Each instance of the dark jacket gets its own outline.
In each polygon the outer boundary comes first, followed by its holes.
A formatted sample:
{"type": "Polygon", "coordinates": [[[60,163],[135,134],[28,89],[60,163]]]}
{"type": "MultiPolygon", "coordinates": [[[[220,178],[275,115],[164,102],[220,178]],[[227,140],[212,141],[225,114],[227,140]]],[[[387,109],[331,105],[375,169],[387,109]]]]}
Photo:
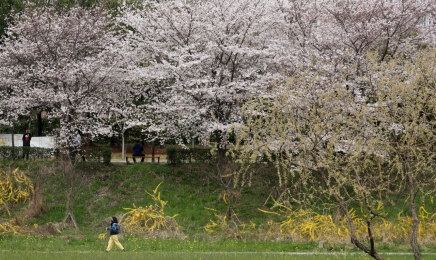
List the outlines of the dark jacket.
{"type": "Polygon", "coordinates": [[[136,143],[133,148],[133,155],[143,156],[142,151],[143,153],[143,149],[144,150],[142,145],[140,143],[136,143]]]}
{"type": "Polygon", "coordinates": [[[112,222],[110,227],[107,228],[108,231],[110,231],[110,235],[112,235],[119,234],[120,230],[120,228],[118,224],[119,223],[113,222],[112,222]]]}
{"type": "Polygon", "coordinates": [[[24,133],[22,138],[23,144],[23,146],[30,146],[31,136],[31,134],[29,133],[24,133]]]}

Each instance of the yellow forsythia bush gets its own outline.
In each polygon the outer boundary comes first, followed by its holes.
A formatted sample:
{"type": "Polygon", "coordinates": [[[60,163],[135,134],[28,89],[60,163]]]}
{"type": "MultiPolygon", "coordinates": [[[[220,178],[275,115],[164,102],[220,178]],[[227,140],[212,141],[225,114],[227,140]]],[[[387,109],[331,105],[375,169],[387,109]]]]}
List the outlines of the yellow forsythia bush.
{"type": "Polygon", "coordinates": [[[34,191],[34,187],[32,182],[25,173],[16,168],[12,173],[1,170],[0,173],[0,208],[8,211],[8,214],[10,214],[8,204],[13,203],[26,202],[33,193],[34,191]]]}
{"type": "MultiPolygon", "coordinates": [[[[34,191],[34,187],[32,182],[28,176],[17,168],[13,172],[9,172],[4,170],[0,170],[0,210],[6,210],[10,216],[9,206],[10,204],[25,203],[32,195],[34,191]]],[[[0,223],[0,233],[5,234],[11,233],[14,234],[21,234],[21,227],[15,224],[12,220],[8,222],[0,223]]]]}
{"type": "Polygon", "coordinates": [[[133,208],[125,208],[128,212],[123,215],[121,219],[122,229],[127,232],[134,233],[155,234],[161,232],[166,232],[168,236],[168,234],[179,235],[180,227],[174,218],[178,215],[171,216],[165,216],[164,208],[167,202],[161,199],[160,192],[157,191],[161,183],[153,190],[153,193],[145,192],[153,198],[154,204],[143,207],[137,207],[133,204],[133,208]]]}
{"type": "MultiPolygon", "coordinates": [[[[325,214],[319,214],[309,209],[301,209],[294,211],[283,206],[286,210],[280,214],[263,210],[260,210],[265,213],[280,215],[286,218],[280,222],[271,221],[268,224],[270,228],[269,233],[270,238],[275,234],[277,236],[292,237],[293,240],[302,241],[323,241],[333,243],[348,243],[350,235],[348,223],[345,218],[340,218],[334,221],[331,215],[325,214]]],[[[409,243],[412,231],[412,218],[399,213],[396,220],[389,220],[382,218],[372,224],[372,233],[376,241],[386,243],[396,243],[400,242],[409,243]]],[[[425,208],[421,206],[419,212],[420,223],[418,236],[420,241],[425,244],[434,244],[436,237],[436,213],[428,212],[425,208]]],[[[358,216],[352,208],[349,213],[352,217],[356,230],[356,236],[363,241],[367,239],[367,226],[365,220],[358,216]]]]}

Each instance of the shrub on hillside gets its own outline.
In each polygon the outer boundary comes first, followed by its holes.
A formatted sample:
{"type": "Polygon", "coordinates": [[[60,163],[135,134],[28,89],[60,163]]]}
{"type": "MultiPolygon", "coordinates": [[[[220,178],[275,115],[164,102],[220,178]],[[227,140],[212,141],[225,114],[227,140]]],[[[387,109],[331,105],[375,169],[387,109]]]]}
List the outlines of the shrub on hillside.
{"type": "Polygon", "coordinates": [[[154,204],[143,207],[137,207],[133,204],[133,208],[124,208],[129,211],[123,215],[121,219],[121,223],[123,228],[126,232],[156,236],[175,237],[183,237],[178,224],[175,219],[176,215],[171,217],[165,215],[164,209],[167,202],[162,200],[158,189],[161,183],[153,190],[153,193],[145,192],[152,197],[154,204]]]}
{"type": "Polygon", "coordinates": [[[192,162],[205,163],[209,161],[213,158],[213,156],[210,151],[210,149],[198,148],[188,149],[184,149],[168,148],[167,151],[167,160],[168,164],[172,164],[175,165],[182,163],[190,163],[192,162]]]}

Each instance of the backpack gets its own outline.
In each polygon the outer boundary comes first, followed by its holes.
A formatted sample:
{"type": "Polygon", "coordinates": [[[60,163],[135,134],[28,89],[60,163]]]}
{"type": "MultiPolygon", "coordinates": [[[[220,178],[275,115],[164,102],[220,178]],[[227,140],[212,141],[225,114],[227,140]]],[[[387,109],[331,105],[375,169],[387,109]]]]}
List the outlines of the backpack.
{"type": "Polygon", "coordinates": [[[117,223],[113,223],[112,226],[112,233],[117,234],[121,233],[120,232],[120,227],[117,223]]]}

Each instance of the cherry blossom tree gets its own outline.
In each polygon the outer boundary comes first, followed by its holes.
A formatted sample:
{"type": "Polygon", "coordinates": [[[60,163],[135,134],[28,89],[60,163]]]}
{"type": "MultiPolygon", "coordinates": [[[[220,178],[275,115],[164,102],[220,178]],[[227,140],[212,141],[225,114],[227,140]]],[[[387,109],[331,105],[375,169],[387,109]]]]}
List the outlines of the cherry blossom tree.
{"type": "Polygon", "coordinates": [[[101,8],[86,10],[79,7],[73,8],[66,12],[57,12],[54,8],[49,7],[28,11],[14,17],[14,22],[9,28],[4,43],[0,48],[0,85],[2,89],[11,89],[14,95],[1,101],[11,107],[17,103],[17,99],[25,99],[18,104],[25,109],[37,106],[49,108],[49,117],[61,118],[61,126],[57,134],[58,138],[57,143],[66,152],[70,152],[74,149],[73,142],[74,134],[76,130],[93,135],[110,133],[110,129],[102,115],[106,115],[119,98],[129,93],[125,88],[123,75],[128,71],[128,45],[124,43],[111,27],[113,21],[110,15],[101,8]]]}
{"type": "Polygon", "coordinates": [[[18,103],[20,107],[14,112],[27,111],[34,107],[45,107],[49,117],[60,119],[60,127],[57,132],[57,144],[70,160],[62,161],[60,168],[67,186],[66,216],[64,222],[70,217],[75,224],[73,210],[75,190],[82,177],[75,173],[75,157],[78,147],[73,142],[76,130],[93,135],[111,135],[111,125],[107,122],[110,109],[131,94],[123,77],[129,72],[129,45],[122,40],[122,32],[114,29],[114,19],[101,6],[88,10],[78,7],[65,11],[57,11],[53,6],[33,10],[28,9],[23,13],[15,16],[0,47],[0,91],[10,93],[10,95],[1,97],[1,105],[12,111],[18,103]]]}
{"type": "Polygon", "coordinates": [[[325,0],[321,1],[285,0],[277,0],[279,10],[284,16],[284,30],[291,45],[285,49],[288,53],[283,53],[282,57],[287,57],[299,67],[304,67],[316,60],[317,69],[330,72],[332,76],[345,69],[349,71],[348,80],[348,87],[352,88],[357,92],[364,92],[365,87],[359,77],[365,74],[364,68],[365,56],[368,51],[378,49],[378,60],[382,61],[397,54],[414,53],[418,48],[434,44],[435,28],[434,24],[435,2],[430,0],[420,0],[388,1],[384,0],[356,1],[349,1],[325,0]],[[348,70],[352,66],[354,70],[348,70]]]}
{"type": "Polygon", "coordinates": [[[147,117],[144,118],[143,111],[137,106],[134,103],[126,101],[126,103],[120,103],[115,107],[111,108],[109,114],[109,118],[112,122],[113,129],[116,129],[113,131],[121,135],[122,143],[122,159],[124,159],[126,151],[125,146],[125,133],[127,130],[137,126],[144,128],[147,126],[147,117]]]}
{"type": "Polygon", "coordinates": [[[399,52],[414,51],[409,47],[428,44],[434,28],[425,22],[433,16],[434,4],[431,0],[413,1],[386,1],[382,0],[360,1],[305,1],[301,0],[251,1],[246,0],[232,1],[180,1],[145,1],[142,7],[128,10],[122,22],[133,28],[132,38],[142,59],[137,72],[145,83],[140,91],[150,100],[149,104],[162,120],[150,125],[151,132],[170,138],[176,138],[182,144],[182,138],[199,138],[206,143],[213,133],[219,145],[225,145],[229,125],[242,123],[240,107],[249,96],[274,96],[267,88],[281,81],[282,76],[290,76],[297,68],[306,66],[316,60],[316,69],[327,71],[334,75],[340,70],[353,67],[354,71],[349,70],[349,87],[361,92],[361,82],[358,77],[364,72],[359,64],[364,61],[365,52],[378,48],[380,61],[399,52]]]}
{"type": "Polygon", "coordinates": [[[15,145],[14,131],[20,115],[28,115],[28,110],[21,105],[27,103],[26,97],[16,97],[12,89],[10,88],[3,88],[5,89],[0,88],[0,96],[3,98],[0,98],[0,125],[4,125],[9,126],[11,130],[12,140],[11,138],[13,148],[15,145]]]}
{"type": "MultiPolygon", "coordinates": [[[[38,8],[46,6],[50,6],[55,8],[60,11],[77,6],[85,8],[91,8],[96,5],[104,3],[107,8],[112,10],[116,10],[119,5],[121,1],[115,0],[25,0],[27,1],[19,0],[3,0],[0,4],[0,35],[3,35],[8,25],[8,20],[16,13],[23,11],[25,7],[30,8],[38,8]]],[[[130,3],[135,1],[127,1],[130,3]]]]}
{"type": "Polygon", "coordinates": [[[235,1],[226,0],[196,1],[146,1],[141,9],[129,10],[122,21],[134,30],[133,38],[139,54],[144,58],[138,69],[138,73],[146,83],[140,91],[152,101],[148,104],[161,118],[148,129],[164,138],[174,138],[182,144],[182,138],[198,138],[207,143],[212,133],[215,137],[219,148],[223,152],[227,130],[233,123],[241,123],[240,106],[250,95],[259,95],[269,86],[273,80],[280,77],[282,67],[276,61],[277,57],[275,49],[279,48],[277,39],[279,27],[273,18],[274,3],[270,1],[256,0],[257,1],[241,0],[235,1]]]}
{"type": "Polygon", "coordinates": [[[404,46],[411,43],[424,43],[434,28],[428,26],[425,22],[426,17],[431,16],[435,6],[434,2],[425,0],[419,1],[387,1],[383,0],[357,1],[333,1],[329,0],[322,3],[322,13],[321,22],[326,26],[318,26],[314,35],[316,48],[327,53],[334,51],[338,54],[343,53],[347,53],[352,57],[356,57],[364,55],[367,51],[378,47],[380,52],[379,57],[380,62],[388,56],[393,56],[400,51],[404,51],[404,46]]]}

